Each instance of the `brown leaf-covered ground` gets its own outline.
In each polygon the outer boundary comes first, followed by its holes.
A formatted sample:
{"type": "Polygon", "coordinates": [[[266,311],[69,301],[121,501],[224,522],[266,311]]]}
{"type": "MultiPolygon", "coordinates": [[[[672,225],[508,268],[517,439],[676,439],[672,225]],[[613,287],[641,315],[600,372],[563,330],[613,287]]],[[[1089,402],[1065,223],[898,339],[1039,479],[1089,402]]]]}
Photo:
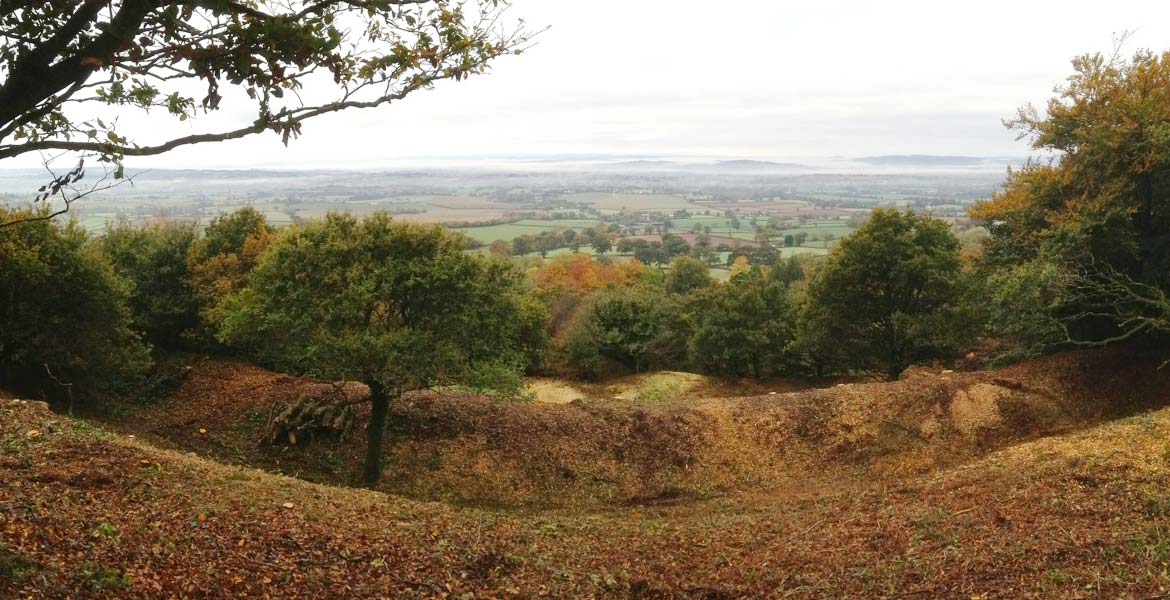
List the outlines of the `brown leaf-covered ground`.
{"type": "MultiPolygon", "coordinates": [[[[601,403],[551,408],[492,403],[485,399],[420,398],[398,412],[419,424],[399,434],[392,456],[433,444],[442,459],[429,470],[448,485],[486,486],[487,474],[456,476],[473,461],[534,462],[582,469],[588,460],[608,459],[607,470],[630,479],[615,483],[556,483],[542,470],[501,470],[498,477],[528,483],[531,492],[480,497],[477,507],[325,485],[217,462],[50,413],[40,404],[0,399],[0,597],[244,597],[497,598],[530,597],[701,598],[1160,598],[1170,592],[1170,409],[1140,410],[1167,401],[1167,377],[1139,356],[1093,353],[1055,357],[1005,371],[973,374],[917,372],[903,382],[647,409],[601,403]],[[503,453],[526,452],[572,433],[586,440],[578,454],[556,445],[543,458],[519,456],[503,461],[503,453]],[[545,501],[553,493],[607,492],[565,504],[545,501]],[[494,435],[523,435],[529,422],[526,441],[492,440],[494,435]],[[589,436],[612,436],[609,447],[589,436]],[[741,452],[755,452],[755,468],[741,452]],[[700,477],[719,479],[706,488],[700,477]]],[[[196,442],[159,436],[169,425],[154,424],[151,438],[180,448],[196,442]]],[[[195,425],[194,440],[215,428],[232,429],[230,418],[195,425]]],[[[210,442],[199,451],[214,455],[230,445],[210,442]]],[[[407,492],[428,490],[398,483],[407,492]]]]}
{"type": "MultiPolygon", "coordinates": [[[[508,402],[489,398],[430,393],[413,395],[393,404],[387,451],[387,477],[380,490],[417,499],[445,501],[465,506],[591,509],[784,491],[789,496],[868,481],[919,475],[964,462],[1014,442],[1068,431],[1163,404],[1170,385],[1170,369],[1157,370],[1161,357],[1122,350],[1065,354],[990,372],[952,372],[918,368],[898,382],[842,385],[784,393],[785,382],[773,382],[780,394],[747,387],[754,396],[695,400],[693,395],[646,403],[614,400],[606,395],[562,405],[508,402]]],[[[275,408],[303,395],[328,393],[330,385],[274,373],[243,363],[209,359],[191,360],[185,379],[170,397],[158,403],[119,405],[99,418],[106,427],[222,462],[257,467],[321,483],[355,485],[364,453],[365,410],[358,411],[354,436],[340,443],[314,443],[305,448],[262,445],[267,420],[275,408]]],[[[363,385],[349,384],[346,394],[355,399],[366,393],[363,385]]]]}

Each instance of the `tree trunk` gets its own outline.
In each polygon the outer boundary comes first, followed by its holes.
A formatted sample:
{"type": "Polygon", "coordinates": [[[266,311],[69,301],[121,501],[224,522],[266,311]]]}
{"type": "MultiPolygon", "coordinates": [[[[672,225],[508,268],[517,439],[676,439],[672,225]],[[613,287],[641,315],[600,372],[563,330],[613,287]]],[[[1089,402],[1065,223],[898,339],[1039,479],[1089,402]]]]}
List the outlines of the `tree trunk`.
{"type": "Polygon", "coordinates": [[[366,383],[370,390],[371,412],[367,432],[367,450],[364,468],[364,481],[367,486],[372,488],[380,481],[382,474],[382,465],[383,443],[391,398],[387,390],[379,381],[367,381],[366,383]]]}

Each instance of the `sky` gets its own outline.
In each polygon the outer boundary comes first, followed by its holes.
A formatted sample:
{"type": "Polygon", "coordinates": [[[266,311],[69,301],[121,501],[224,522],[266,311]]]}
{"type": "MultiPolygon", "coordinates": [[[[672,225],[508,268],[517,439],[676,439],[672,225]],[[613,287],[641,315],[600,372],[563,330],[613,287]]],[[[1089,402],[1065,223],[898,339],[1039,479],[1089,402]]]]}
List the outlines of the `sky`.
{"type": "MultiPolygon", "coordinates": [[[[810,157],[928,154],[1019,157],[1029,149],[1000,123],[1026,102],[1042,105],[1071,70],[1070,58],[1088,52],[1112,52],[1116,33],[1132,31],[1126,50],[1170,50],[1170,3],[1163,0],[925,1],[815,0],[742,0],[730,3],[686,0],[513,0],[509,16],[545,30],[524,55],[501,58],[489,74],[463,82],[445,82],[389,107],[330,116],[305,125],[304,135],[285,148],[274,135],[176,151],[161,157],[133,161],[137,167],[305,167],[356,168],[488,158],[599,154],[632,157],[698,157],[794,160],[810,157]]],[[[149,128],[154,136],[189,134],[199,127],[151,118],[149,128]]]]}

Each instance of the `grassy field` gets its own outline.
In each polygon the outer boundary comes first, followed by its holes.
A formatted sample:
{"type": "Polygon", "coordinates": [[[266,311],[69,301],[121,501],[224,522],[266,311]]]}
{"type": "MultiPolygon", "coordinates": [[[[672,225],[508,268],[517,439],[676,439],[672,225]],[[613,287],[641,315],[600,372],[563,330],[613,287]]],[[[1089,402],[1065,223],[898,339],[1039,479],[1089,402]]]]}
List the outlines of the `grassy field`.
{"type": "Polygon", "coordinates": [[[840,223],[834,224],[818,224],[787,228],[780,231],[780,235],[784,235],[802,233],[807,233],[810,237],[813,235],[818,235],[822,236],[827,233],[832,234],[838,238],[843,237],[853,232],[854,228],[846,224],[840,223]]]}
{"type": "Polygon", "coordinates": [[[705,210],[702,206],[694,204],[681,196],[658,194],[616,193],[602,192],[587,192],[581,193],[568,194],[561,197],[565,201],[590,204],[595,209],[614,212],[624,209],[631,211],[671,211],[679,209],[698,210],[705,210]]]}
{"type": "Polygon", "coordinates": [[[524,220],[509,224],[474,227],[452,228],[452,230],[462,233],[480,242],[487,243],[497,240],[510,241],[515,238],[524,235],[536,235],[546,230],[565,229],[573,229],[579,231],[595,226],[598,221],[575,219],[573,220],[524,220]]]}

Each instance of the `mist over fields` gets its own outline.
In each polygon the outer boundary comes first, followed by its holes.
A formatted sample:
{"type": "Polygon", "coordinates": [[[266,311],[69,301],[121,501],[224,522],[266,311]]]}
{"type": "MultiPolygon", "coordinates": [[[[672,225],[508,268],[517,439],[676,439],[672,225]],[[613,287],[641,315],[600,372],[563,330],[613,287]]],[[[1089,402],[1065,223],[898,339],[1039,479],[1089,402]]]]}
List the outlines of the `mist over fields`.
{"type": "MultiPolygon", "coordinates": [[[[256,206],[276,225],[320,217],[331,210],[361,214],[383,210],[412,221],[467,225],[506,219],[514,212],[566,209],[584,193],[679,196],[681,208],[704,208],[703,202],[745,203],[766,199],[801,201],[817,207],[851,209],[891,206],[931,208],[937,216],[961,215],[961,207],[991,194],[1002,181],[1008,166],[1021,164],[1022,159],[915,155],[813,158],[778,161],[647,156],[557,155],[454,159],[417,159],[372,169],[144,169],[126,168],[133,181],[82,199],[70,211],[87,230],[101,231],[108,220],[125,218],[133,222],[185,220],[207,223],[213,216],[244,206],[256,206]]],[[[15,207],[25,206],[47,179],[46,171],[33,169],[0,169],[0,204],[15,207]]],[[[595,208],[609,211],[646,209],[635,196],[628,201],[611,201],[595,208]]],[[[90,183],[100,176],[100,168],[91,167],[90,183]]]]}

